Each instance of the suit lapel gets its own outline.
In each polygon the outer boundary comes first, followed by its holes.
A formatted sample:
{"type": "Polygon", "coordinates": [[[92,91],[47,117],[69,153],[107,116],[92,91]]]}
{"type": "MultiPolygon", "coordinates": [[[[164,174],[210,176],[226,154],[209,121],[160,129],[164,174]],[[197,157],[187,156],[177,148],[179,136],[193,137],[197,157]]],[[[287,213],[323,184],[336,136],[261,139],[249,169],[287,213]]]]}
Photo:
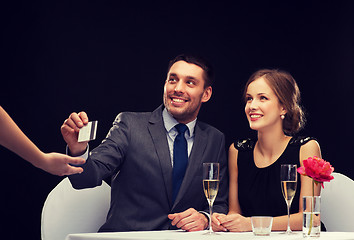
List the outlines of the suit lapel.
{"type": "Polygon", "coordinates": [[[197,122],[195,129],[194,140],[192,149],[190,155],[187,169],[179,192],[176,199],[173,207],[182,199],[185,194],[186,191],[190,185],[193,179],[201,168],[199,167],[202,165],[203,161],[203,156],[207,143],[207,135],[200,127],[197,122]]]}
{"type": "Polygon", "coordinates": [[[162,106],[161,106],[153,112],[149,121],[148,128],[154,144],[156,152],[158,156],[160,163],[162,173],[164,180],[166,191],[170,206],[172,205],[172,167],[170,154],[167,140],[166,131],[163,123],[162,116],[162,106]]]}

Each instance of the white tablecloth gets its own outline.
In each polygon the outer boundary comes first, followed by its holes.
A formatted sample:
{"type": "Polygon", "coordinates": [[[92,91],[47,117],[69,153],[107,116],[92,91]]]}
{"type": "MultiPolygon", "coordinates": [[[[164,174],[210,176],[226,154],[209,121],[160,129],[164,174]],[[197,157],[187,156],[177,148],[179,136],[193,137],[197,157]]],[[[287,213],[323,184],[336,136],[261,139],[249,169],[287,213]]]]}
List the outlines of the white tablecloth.
{"type": "MultiPolygon", "coordinates": [[[[180,230],[176,231],[141,231],[123,232],[101,233],[89,233],[69,234],[66,238],[66,240],[135,240],[201,240],[206,239],[219,240],[217,239],[226,240],[235,240],[239,239],[246,240],[250,239],[255,240],[267,239],[270,240],[279,240],[283,239],[290,240],[304,240],[301,232],[296,232],[291,235],[286,235],[280,232],[272,232],[270,236],[262,237],[258,236],[254,236],[252,232],[240,233],[233,233],[229,232],[225,233],[218,233],[218,235],[205,235],[206,231],[194,232],[186,232],[180,230]]],[[[320,240],[354,240],[354,232],[321,232],[320,240]]]]}

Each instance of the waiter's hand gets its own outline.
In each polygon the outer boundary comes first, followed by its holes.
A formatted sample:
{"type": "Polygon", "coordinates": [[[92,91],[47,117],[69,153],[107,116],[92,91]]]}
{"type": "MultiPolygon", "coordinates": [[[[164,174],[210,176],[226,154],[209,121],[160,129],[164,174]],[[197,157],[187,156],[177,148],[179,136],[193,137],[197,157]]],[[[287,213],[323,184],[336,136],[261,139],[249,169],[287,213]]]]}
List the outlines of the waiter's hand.
{"type": "Polygon", "coordinates": [[[169,214],[168,217],[172,222],[171,224],[178,227],[179,228],[186,231],[198,231],[206,229],[208,226],[208,220],[206,216],[192,208],[189,208],[189,209],[181,213],[169,214]]]}
{"type": "Polygon", "coordinates": [[[77,156],[82,155],[85,151],[87,147],[87,142],[78,142],[78,135],[80,128],[81,128],[89,122],[87,115],[85,112],[81,112],[78,114],[74,112],[70,115],[68,119],[66,119],[61,127],[61,132],[63,137],[65,141],[68,145],[70,152],[72,156],[77,156]]]}
{"type": "Polygon", "coordinates": [[[84,168],[72,166],[69,164],[80,165],[85,164],[85,160],[81,158],[77,157],[71,157],[63,154],[57,153],[41,153],[41,158],[38,158],[38,161],[34,165],[52,174],[62,176],[80,173],[82,173],[84,168]]]}

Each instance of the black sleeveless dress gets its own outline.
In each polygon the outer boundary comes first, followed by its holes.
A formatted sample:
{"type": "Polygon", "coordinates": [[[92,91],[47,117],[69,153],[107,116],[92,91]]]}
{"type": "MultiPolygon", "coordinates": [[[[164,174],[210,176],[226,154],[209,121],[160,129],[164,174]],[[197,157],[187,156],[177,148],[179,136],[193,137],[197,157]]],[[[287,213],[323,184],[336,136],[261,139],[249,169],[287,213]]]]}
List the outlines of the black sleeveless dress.
{"type": "MultiPolygon", "coordinates": [[[[238,149],[238,157],[237,161],[238,167],[238,196],[239,202],[243,216],[247,217],[256,216],[274,216],[272,217],[287,215],[287,206],[282,193],[280,182],[280,168],[281,164],[296,164],[299,168],[300,164],[299,159],[300,147],[309,141],[315,139],[310,137],[294,137],[289,142],[282,155],[272,164],[264,168],[258,168],[255,164],[253,154],[256,141],[250,139],[238,141],[234,143],[236,149],[238,149]]],[[[298,174],[298,182],[295,195],[291,205],[290,214],[299,212],[299,199],[301,184],[298,174]]]]}

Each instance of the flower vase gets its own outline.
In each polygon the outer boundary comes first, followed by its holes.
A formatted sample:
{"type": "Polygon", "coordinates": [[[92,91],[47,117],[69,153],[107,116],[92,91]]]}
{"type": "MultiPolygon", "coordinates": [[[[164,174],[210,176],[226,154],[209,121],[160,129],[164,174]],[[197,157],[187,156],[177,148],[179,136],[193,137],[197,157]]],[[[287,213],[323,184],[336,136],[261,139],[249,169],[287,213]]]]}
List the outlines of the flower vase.
{"type": "Polygon", "coordinates": [[[303,199],[303,236],[304,238],[311,237],[320,237],[321,228],[320,213],[320,207],[321,197],[319,196],[304,196],[303,199]]]}

